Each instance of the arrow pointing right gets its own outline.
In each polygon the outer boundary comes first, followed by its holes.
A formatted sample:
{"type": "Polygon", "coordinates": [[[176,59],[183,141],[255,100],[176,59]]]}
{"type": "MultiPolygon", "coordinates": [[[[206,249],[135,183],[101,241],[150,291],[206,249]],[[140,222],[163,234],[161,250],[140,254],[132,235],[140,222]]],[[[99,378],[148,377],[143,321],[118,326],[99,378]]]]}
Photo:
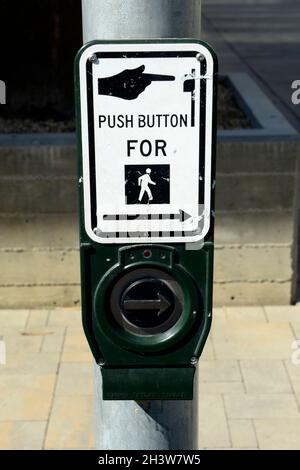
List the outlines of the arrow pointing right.
{"type": "Polygon", "coordinates": [[[128,299],[124,300],[123,304],[125,310],[150,310],[148,311],[158,310],[158,317],[163,313],[170,307],[170,303],[162,294],[158,293],[158,299],[128,299]]]}
{"type": "Polygon", "coordinates": [[[178,216],[174,217],[175,218],[180,218],[178,219],[182,222],[186,222],[185,221],[192,217],[191,215],[186,212],[182,210],[179,210],[179,212],[178,216]]]}

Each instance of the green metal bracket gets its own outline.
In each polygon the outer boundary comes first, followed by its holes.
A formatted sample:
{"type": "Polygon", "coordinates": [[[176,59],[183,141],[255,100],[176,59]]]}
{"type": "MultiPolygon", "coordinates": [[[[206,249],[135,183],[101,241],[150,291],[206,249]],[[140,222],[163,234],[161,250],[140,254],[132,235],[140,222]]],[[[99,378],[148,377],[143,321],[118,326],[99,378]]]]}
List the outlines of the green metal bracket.
{"type": "Polygon", "coordinates": [[[195,370],[194,366],[185,368],[150,368],[102,369],[103,383],[103,400],[109,400],[193,400],[193,381],[195,370]]]}

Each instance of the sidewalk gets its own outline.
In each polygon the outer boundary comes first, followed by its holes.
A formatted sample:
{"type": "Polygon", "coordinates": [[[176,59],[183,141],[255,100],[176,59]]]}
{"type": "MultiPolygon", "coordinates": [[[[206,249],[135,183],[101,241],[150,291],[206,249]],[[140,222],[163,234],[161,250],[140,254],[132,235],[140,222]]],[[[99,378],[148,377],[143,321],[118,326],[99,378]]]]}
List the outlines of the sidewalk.
{"type": "Polygon", "coordinates": [[[291,85],[294,80],[300,80],[300,66],[299,55],[300,33],[299,23],[300,19],[300,8],[299,3],[292,0],[270,0],[266,1],[256,0],[247,1],[237,0],[203,0],[202,16],[203,32],[203,39],[207,40],[215,49],[218,55],[221,74],[238,71],[250,74],[296,129],[300,132],[300,107],[293,104],[291,98],[292,92],[291,85]]]}
{"type": "MultiPolygon", "coordinates": [[[[252,449],[300,449],[300,365],[293,365],[292,356],[300,361],[300,350],[292,349],[292,342],[300,338],[300,306],[289,307],[237,307],[215,309],[212,333],[200,362],[199,448],[252,449]]],[[[79,308],[50,310],[0,310],[0,339],[6,343],[6,365],[0,365],[0,449],[94,449],[93,426],[93,400],[92,359],[81,328],[79,308]]]]}

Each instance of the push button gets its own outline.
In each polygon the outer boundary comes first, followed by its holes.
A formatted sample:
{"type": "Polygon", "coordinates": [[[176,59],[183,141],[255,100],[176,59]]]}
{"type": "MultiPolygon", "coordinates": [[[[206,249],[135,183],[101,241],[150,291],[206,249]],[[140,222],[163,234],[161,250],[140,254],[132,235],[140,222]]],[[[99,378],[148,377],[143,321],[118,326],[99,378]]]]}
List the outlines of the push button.
{"type": "Polygon", "coordinates": [[[167,284],[161,280],[153,278],[144,278],[133,283],[126,289],[121,297],[121,307],[124,317],[132,324],[142,328],[151,328],[160,326],[171,317],[174,310],[175,302],[174,294],[167,284]]]}
{"type": "Polygon", "coordinates": [[[177,322],[183,311],[183,293],[179,284],[173,276],[159,269],[151,268],[145,268],[131,271],[119,279],[111,291],[110,300],[110,307],[112,315],[122,329],[142,336],[149,335],[158,334],[168,330],[177,322]]]}

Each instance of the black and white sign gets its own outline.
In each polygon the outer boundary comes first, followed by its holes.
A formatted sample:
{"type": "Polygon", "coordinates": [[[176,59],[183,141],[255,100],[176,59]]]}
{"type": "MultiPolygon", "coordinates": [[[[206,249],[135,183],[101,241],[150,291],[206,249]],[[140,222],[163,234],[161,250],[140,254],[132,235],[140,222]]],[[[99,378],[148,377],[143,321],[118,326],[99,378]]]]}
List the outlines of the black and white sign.
{"type": "Polygon", "coordinates": [[[100,243],[180,242],[195,242],[203,239],[209,230],[211,209],[211,171],[213,118],[214,60],[208,48],[202,43],[175,42],[171,43],[132,43],[94,44],[86,48],[80,57],[79,68],[85,228],[90,238],[100,243]]]}

